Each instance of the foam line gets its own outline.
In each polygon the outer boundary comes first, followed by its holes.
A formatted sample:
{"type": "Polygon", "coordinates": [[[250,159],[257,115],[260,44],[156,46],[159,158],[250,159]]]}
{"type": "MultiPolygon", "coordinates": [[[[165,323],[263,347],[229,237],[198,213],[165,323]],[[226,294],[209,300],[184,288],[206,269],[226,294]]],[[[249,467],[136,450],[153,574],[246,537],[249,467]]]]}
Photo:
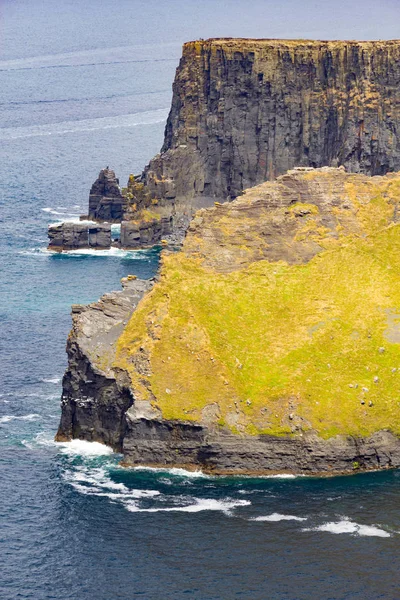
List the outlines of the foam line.
{"type": "Polygon", "coordinates": [[[141,125],[149,125],[164,122],[168,115],[169,109],[165,108],[151,111],[122,115],[111,117],[103,117],[74,121],[67,121],[42,125],[35,125],[27,127],[22,127],[0,128],[0,140],[11,140],[32,137],[59,135],[89,131],[133,127],[141,125]]]}

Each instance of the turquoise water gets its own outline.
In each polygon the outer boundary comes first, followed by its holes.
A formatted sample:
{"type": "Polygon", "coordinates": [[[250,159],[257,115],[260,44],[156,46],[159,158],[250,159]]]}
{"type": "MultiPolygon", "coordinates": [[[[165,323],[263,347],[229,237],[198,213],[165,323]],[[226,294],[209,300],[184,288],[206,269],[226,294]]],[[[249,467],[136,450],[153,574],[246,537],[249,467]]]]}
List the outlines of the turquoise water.
{"type": "Polygon", "coordinates": [[[110,164],[125,183],[130,172],[138,172],[160,147],[171,96],[171,86],[183,40],[216,35],[352,37],[395,37],[397,5],[389,1],[383,10],[372,2],[336,3],[334,20],[314,2],[225,2],[156,1],[46,0],[3,0],[0,4],[0,326],[0,599],[107,600],[141,598],[148,600],[191,598],[217,600],[399,599],[400,497],[399,471],[330,479],[296,478],[212,478],[180,471],[124,470],[118,466],[120,457],[97,445],[80,442],[57,444],[52,441],[58,424],[62,374],[66,366],[65,343],[70,326],[70,304],[91,302],[110,289],[118,289],[120,278],[132,273],[145,278],[153,276],[158,264],[158,250],[135,252],[74,253],[55,257],[46,252],[46,228],[53,221],[76,218],[86,210],[88,191],[100,168],[110,164]]]}

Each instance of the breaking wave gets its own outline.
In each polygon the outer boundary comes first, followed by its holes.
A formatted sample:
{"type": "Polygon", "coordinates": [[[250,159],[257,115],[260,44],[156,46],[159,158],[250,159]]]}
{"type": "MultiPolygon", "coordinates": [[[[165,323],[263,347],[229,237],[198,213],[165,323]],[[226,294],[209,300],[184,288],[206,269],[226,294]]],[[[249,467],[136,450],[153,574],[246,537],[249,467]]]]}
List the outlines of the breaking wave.
{"type": "Polygon", "coordinates": [[[386,538],[392,536],[389,532],[374,525],[364,525],[356,523],[348,519],[344,519],[336,522],[327,522],[315,527],[302,529],[305,531],[313,531],[328,532],[334,534],[341,534],[345,533],[360,536],[373,536],[386,538]]]}
{"type": "Polygon", "coordinates": [[[94,457],[105,456],[113,454],[112,448],[98,442],[91,442],[83,440],[75,439],[68,442],[54,442],[63,454],[75,456],[88,457],[94,457]]]}
{"type": "Polygon", "coordinates": [[[224,500],[191,498],[191,503],[178,506],[166,507],[143,508],[139,508],[136,503],[132,503],[130,502],[126,504],[126,508],[131,512],[148,512],[152,513],[159,512],[180,512],[195,513],[203,511],[221,511],[228,515],[234,509],[238,507],[251,505],[250,501],[246,500],[240,500],[226,499],[224,500]]]}
{"type": "Polygon", "coordinates": [[[18,420],[33,421],[40,417],[40,415],[35,413],[19,416],[11,415],[7,415],[0,417],[0,423],[6,423],[14,420],[18,420]]]}
{"type": "Polygon", "coordinates": [[[305,517],[300,517],[291,515],[287,515],[278,513],[272,513],[271,515],[255,517],[249,520],[253,521],[257,521],[261,522],[265,521],[268,522],[291,521],[305,521],[308,519],[305,517]]]}

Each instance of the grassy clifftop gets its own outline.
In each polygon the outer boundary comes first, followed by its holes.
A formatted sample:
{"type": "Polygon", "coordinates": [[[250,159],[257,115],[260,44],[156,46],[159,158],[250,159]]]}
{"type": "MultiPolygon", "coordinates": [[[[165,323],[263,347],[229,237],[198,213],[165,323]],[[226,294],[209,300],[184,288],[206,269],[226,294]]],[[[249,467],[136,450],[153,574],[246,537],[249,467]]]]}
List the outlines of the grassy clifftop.
{"type": "Polygon", "coordinates": [[[372,178],[347,174],[338,168],[291,172],[276,182],[255,187],[235,202],[198,212],[181,252],[163,257],[160,282],[144,297],[118,341],[114,367],[128,370],[135,398],[152,401],[166,419],[190,420],[227,428],[236,433],[285,434],[313,430],[325,438],[341,433],[363,436],[386,428],[400,435],[400,226],[397,222],[397,202],[400,198],[400,174],[372,178]]]}

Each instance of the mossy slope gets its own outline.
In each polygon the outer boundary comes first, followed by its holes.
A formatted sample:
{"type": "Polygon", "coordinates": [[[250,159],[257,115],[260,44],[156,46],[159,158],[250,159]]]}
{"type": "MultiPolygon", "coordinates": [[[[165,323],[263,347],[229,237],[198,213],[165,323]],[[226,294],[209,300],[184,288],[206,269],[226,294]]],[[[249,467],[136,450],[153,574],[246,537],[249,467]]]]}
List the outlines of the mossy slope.
{"type": "MultiPolygon", "coordinates": [[[[257,260],[228,273],[207,266],[207,259],[187,251],[164,256],[160,281],[141,302],[118,341],[115,366],[128,370],[136,398],[149,400],[160,409],[164,418],[193,420],[228,428],[235,433],[293,434],[312,429],[324,438],[341,433],[364,436],[386,428],[400,435],[400,343],[400,326],[396,325],[400,314],[400,226],[392,222],[400,175],[371,179],[370,187],[363,181],[358,188],[353,179],[345,198],[352,194],[357,224],[354,234],[349,230],[335,238],[334,243],[319,243],[320,252],[305,264],[289,264],[283,261],[257,260]]],[[[317,211],[307,208],[313,201],[312,197],[307,200],[306,219],[314,220],[317,211]]],[[[321,171],[317,170],[311,175],[318,178],[321,171]]],[[[193,239],[186,243],[193,250],[193,239]]],[[[297,206],[304,211],[304,203],[297,206]]]]}

